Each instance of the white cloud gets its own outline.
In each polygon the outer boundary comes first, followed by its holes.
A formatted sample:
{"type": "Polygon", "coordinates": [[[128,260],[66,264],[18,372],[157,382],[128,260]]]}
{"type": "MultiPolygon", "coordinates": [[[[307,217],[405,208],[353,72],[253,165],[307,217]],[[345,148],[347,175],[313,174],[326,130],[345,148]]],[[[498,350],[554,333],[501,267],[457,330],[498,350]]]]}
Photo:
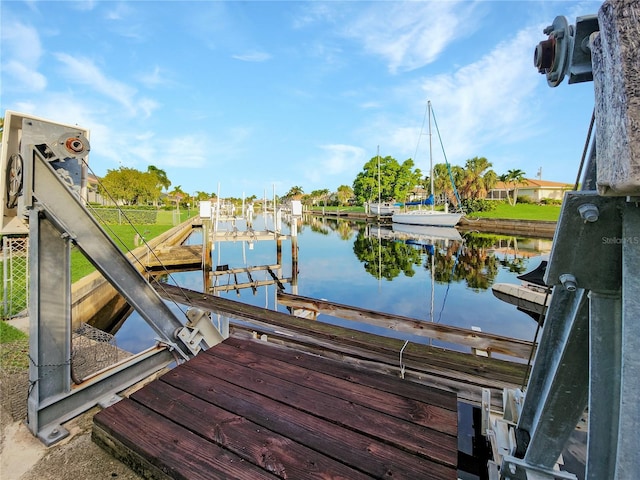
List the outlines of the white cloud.
{"type": "MultiPolygon", "coordinates": [[[[375,139],[383,143],[387,151],[400,152],[404,158],[412,157],[423,171],[428,167],[428,151],[427,124],[423,132],[424,138],[420,137],[421,125],[427,102],[431,99],[445,152],[450,163],[462,165],[469,158],[476,156],[488,156],[487,150],[495,150],[496,146],[506,146],[537,135],[539,126],[536,119],[542,118],[536,100],[536,92],[541,83],[532,65],[531,56],[532,46],[539,41],[539,27],[524,29],[498,45],[491,51],[475,62],[451,72],[425,78],[404,86],[395,93],[398,97],[407,99],[411,102],[407,110],[414,117],[393,124],[393,119],[378,117],[372,120],[371,132],[388,132],[385,139],[375,139]],[[420,139],[420,148],[416,156],[416,147],[420,139]]],[[[442,149],[433,122],[432,139],[434,162],[443,162],[442,149]]]]}
{"type": "Polygon", "coordinates": [[[31,69],[25,64],[15,60],[9,60],[3,67],[3,72],[7,74],[15,80],[16,84],[20,90],[37,91],[42,91],[46,88],[47,80],[45,76],[35,70],[31,69]]]}
{"type": "Polygon", "coordinates": [[[260,51],[251,51],[241,54],[236,54],[232,55],[232,58],[243,61],[250,62],[263,62],[271,59],[273,57],[268,53],[260,51]]]}
{"type": "Polygon", "coordinates": [[[528,135],[533,104],[532,99],[533,93],[540,84],[539,77],[535,75],[531,60],[531,49],[539,35],[537,29],[531,28],[519,32],[516,36],[500,44],[491,52],[476,62],[460,69],[451,75],[442,75],[428,80],[422,85],[426,98],[436,99],[436,108],[452,138],[452,145],[458,145],[458,150],[471,147],[471,141],[475,146],[476,152],[479,146],[497,141],[505,143],[528,135]]]}
{"type": "Polygon", "coordinates": [[[168,79],[167,80],[167,75],[160,67],[156,65],[153,70],[154,71],[143,73],[138,75],[138,80],[145,86],[149,88],[153,88],[161,85],[170,83],[168,79]]]}
{"type": "Polygon", "coordinates": [[[359,167],[365,156],[365,152],[362,148],[350,145],[336,144],[329,145],[325,145],[321,147],[327,155],[322,162],[323,171],[330,175],[337,174],[352,170],[355,167],[359,167]]]}
{"type": "Polygon", "coordinates": [[[123,2],[118,2],[111,8],[106,12],[105,17],[107,20],[116,21],[121,20],[131,15],[132,11],[130,6],[123,2]]]}
{"type": "Polygon", "coordinates": [[[328,176],[345,176],[344,174],[355,176],[365,162],[366,154],[365,150],[360,147],[350,145],[338,144],[328,144],[320,147],[323,152],[319,157],[305,163],[304,168],[304,174],[306,178],[315,183],[323,183],[326,185],[329,181],[328,176]]]}
{"type": "Polygon", "coordinates": [[[343,30],[343,34],[360,42],[368,53],[383,57],[387,61],[390,72],[409,71],[422,67],[434,61],[448,45],[462,36],[468,35],[477,23],[475,4],[471,2],[439,1],[420,2],[376,2],[362,15],[346,25],[343,30]]]}
{"type": "Polygon", "coordinates": [[[81,11],[90,11],[94,9],[98,1],[94,0],[76,0],[71,3],[71,4],[74,9],[81,11]]]}
{"type": "Polygon", "coordinates": [[[141,113],[147,117],[159,106],[155,101],[146,98],[136,99],[137,92],[135,88],[128,85],[118,80],[110,78],[103,73],[92,61],[86,58],[77,57],[64,53],[58,53],[54,55],[65,67],[65,74],[73,81],[77,83],[87,85],[97,92],[115,101],[127,109],[132,116],[141,113]]]}
{"type": "Polygon", "coordinates": [[[41,91],[46,88],[47,80],[45,76],[37,70],[43,54],[43,50],[38,32],[35,28],[16,21],[11,28],[2,28],[1,41],[3,45],[2,66],[2,71],[5,76],[3,80],[4,88],[8,88],[23,91],[41,91]]]}
{"type": "Polygon", "coordinates": [[[295,12],[292,18],[292,27],[295,29],[305,28],[318,22],[325,22],[334,23],[341,14],[340,13],[344,7],[344,3],[336,10],[331,3],[323,2],[303,2],[299,10],[295,12]]]}

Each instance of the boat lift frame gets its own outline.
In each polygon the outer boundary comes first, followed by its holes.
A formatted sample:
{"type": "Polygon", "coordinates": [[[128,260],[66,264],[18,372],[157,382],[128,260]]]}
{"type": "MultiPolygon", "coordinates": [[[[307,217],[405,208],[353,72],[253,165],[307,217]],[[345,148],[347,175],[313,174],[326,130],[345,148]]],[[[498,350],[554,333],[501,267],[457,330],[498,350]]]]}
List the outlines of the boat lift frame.
{"type": "Polygon", "coordinates": [[[3,210],[3,217],[14,216],[7,224],[13,228],[21,222],[27,223],[30,240],[30,290],[29,389],[27,407],[27,425],[31,432],[48,446],[69,435],[62,423],[98,404],[106,406],[120,400],[118,393],[172,363],[186,360],[224,339],[206,314],[196,309],[187,310],[185,322],[181,321],[164,302],[138,270],[134,267],[84,206],[80,193],[80,186],[83,181],[84,158],[90,149],[85,130],[13,112],[6,112],[7,140],[3,142],[7,184],[13,190],[4,196],[11,199],[3,210]],[[83,379],[75,378],[72,363],[71,271],[71,244],[76,246],[154,330],[157,335],[155,346],[83,379]]]}
{"type": "Polygon", "coordinates": [[[575,26],[569,26],[564,17],[557,17],[545,31],[550,38],[537,46],[535,64],[555,88],[568,73],[570,83],[594,80],[596,137],[592,143],[581,191],[568,192],[565,196],[544,281],[554,289],[542,336],[523,402],[518,402],[519,392],[511,393],[507,402],[520,406],[509,410],[513,448],[502,457],[499,472],[501,479],[573,479],[576,475],[554,468],[566,443],[587,408],[588,427],[586,480],[634,478],[640,470],[640,451],[637,447],[640,424],[640,279],[640,148],[640,89],[638,49],[640,5],[636,0],[606,0],[597,14],[578,18],[575,26]]]}

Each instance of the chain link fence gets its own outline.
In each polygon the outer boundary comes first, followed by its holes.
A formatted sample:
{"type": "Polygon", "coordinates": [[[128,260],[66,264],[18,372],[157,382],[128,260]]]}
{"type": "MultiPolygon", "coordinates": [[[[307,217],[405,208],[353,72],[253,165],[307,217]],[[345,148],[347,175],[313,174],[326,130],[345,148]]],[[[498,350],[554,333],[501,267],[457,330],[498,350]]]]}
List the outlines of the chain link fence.
{"type": "Polygon", "coordinates": [[[28,315],[29,291],[29,264],[28,260],[29,254],[29,241],[28,237],[8,237],[6,236],[2,238],[2,266],[1,264],[3,282],[2,285],[2,300],[3,304],[2,315],[3,319],[28,315]]]}
{"type": "MultiPolygon", "coordinates": [[[[25,419],[27,414],[27,399],[29,392],[29,339],[23,339],[0,345],[0,401],[4,410],[16,421],[25,419]]],[[[72,332],[71,368],[72,380],[78,384],[91,375],[118,362],[132,354],[118,349],[114,336],[84,323],[72,332]]],[[[64,365],[50,365],[50,372],[64,365]]]]}

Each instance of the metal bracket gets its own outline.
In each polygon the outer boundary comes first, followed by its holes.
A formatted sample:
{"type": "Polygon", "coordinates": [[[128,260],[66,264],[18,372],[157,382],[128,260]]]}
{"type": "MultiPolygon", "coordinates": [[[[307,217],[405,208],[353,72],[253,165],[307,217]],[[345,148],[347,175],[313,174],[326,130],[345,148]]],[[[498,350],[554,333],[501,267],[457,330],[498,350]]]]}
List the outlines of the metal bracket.
{"type": "Polygon", "coordinates": [[[577,476],[572,473],[530,465],[523,460],[512,456],[504,456],[501,468],[502,478],[506,480],[577,480],[577,476]]]}
{"type": "Polygon", "coordinates": [[[621,213],[625,203],[623,198],[614,199],[600,196],[594,191],[572,191],[565,194],[563,205],[553,243],[553,247],[545,276],[545,282],[548,286],[562,284],[568,289],[580,288],[611,293],[619,290],[621,278],[621,264],[622,240],[621,213]]]}
{"type": "Polygon", "coordinates": [[[589,40],[592,33],[599,30],[598,19],[596,15],[589,15],[576,18],[576,25],[569,25],[565,16],[557,16],[551,24],[542,31],[549,37],[537,45],[534,52],[534,64],[540,73],[546,75],[549,86],[555,87],[562,83],[565,75],[569,74],[569,84],[589,81],[593,81],[593,75],[589,40]]]}

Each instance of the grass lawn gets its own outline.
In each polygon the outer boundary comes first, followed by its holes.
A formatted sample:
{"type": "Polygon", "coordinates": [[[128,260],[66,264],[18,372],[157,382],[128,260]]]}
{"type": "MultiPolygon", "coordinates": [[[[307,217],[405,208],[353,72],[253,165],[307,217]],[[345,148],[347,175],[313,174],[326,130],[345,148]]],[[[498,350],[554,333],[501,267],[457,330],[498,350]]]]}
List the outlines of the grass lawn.
{"type": "Polygon", "coordinates": [[[315,211],[321,210],[324,208],[325,212],[335,212],[337,211],[344,212],[365,213],[365,209],[364,206],[350,206],[346,207],[328,206],[324,207],[321,205],[316,205],[310,208],[315,211]]]}
{"type": "Polygon", "coordinates": [[[559,217],[561,209],[561,205],[516,204],[514,207],[506,203],[498,203],[495,210],[487,212],[480,212],[472,213],[469,217],[474,218],[478,217],[482,218],[505,219],[532,220],[547,221],[557,221],[559,217]]]}
{"type": "MultiPolygon", "coordinates": [[[[136,248],[135,241],[135,237],[138,232],[145,240],[149,240],[158,236],[173,227],[173,211],[158,211],[157,223],[152,225],[131,225],[127,224],[119,225],[107,225],[103,227],[109,235],[114,241],[121,251],[127,252],[136,248]]],[[[71,281],[74,282],[93,272],[95,268],[77,248],[73,248],[71,254],[71,281]]],[[[187,211],[181,212],[181,222],[187,220],[187,211]]]]}
{"type": "MultiPolygon", "coordinates": [[[[512,206],[507,203],[500,202],[496,202],[496,209],[489,212],[475,212],[468,216],[472,218],[478,217],[483,218],[510,219],[529,220],[552,221],[557,221],[559,217],[561,206],[557,205],[519,204],[512,206]]],[[[364,207],[344,207],[326,206],[325,211],[357,212],[362,213],[365,211],[364,207]]],[[[313,210],[321,210],[323,206],[315,206],[313,210]]]]}
{"type": "Polygon", "coordinates": [[[18,340],[26,339],[27,335],[21,331],[7,323],[3,321],[0,321],[0,344],[12,342],[18,340]]]}

